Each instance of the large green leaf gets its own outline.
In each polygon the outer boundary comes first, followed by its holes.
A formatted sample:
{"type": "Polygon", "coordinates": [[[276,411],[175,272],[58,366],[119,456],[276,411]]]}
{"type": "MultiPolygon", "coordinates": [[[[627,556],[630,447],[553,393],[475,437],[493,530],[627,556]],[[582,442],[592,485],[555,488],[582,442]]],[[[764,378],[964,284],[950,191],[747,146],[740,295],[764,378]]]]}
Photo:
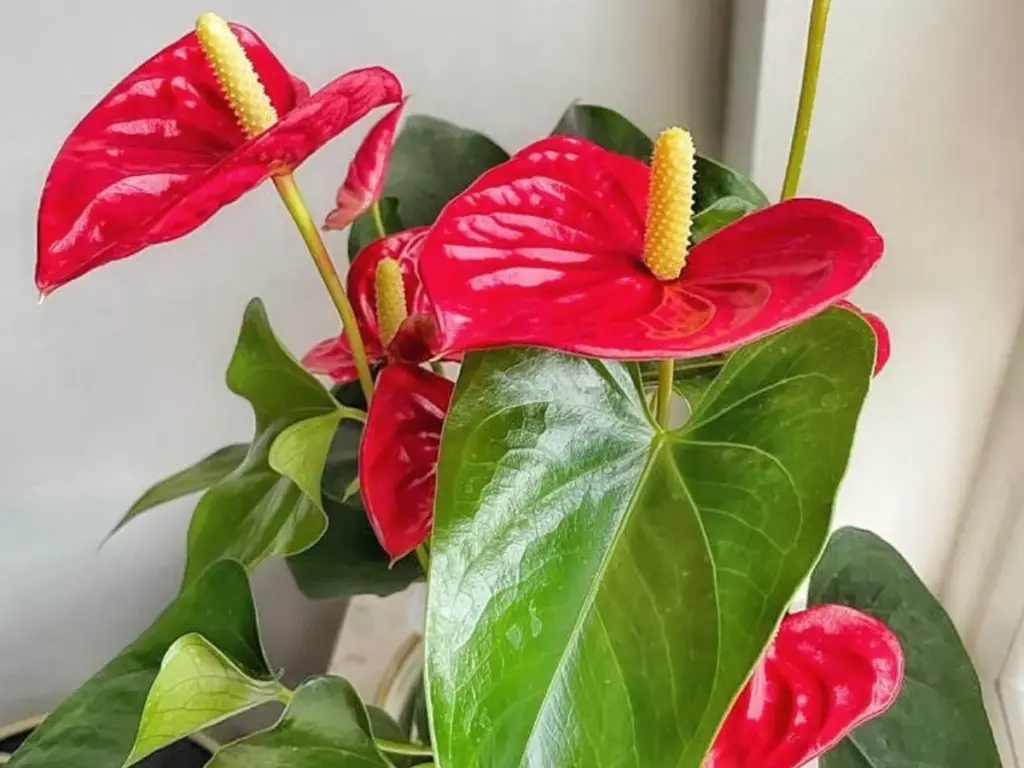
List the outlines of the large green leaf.
{"type": "Polygon", "coordinates": [[[233,444],[220,449],[202,459],[198,462],[168,477],[152,486],[143,493],[108,535],[108,539],[134,518],[155,507],[176,499],[190,495],[206,489],[218,482],[235,470],[245,458],[249,449],[248,444],[233,444]]]}
{"type": "Polygon", "coordinates": [[[226,746],[217,753],[206,768],[390,768],[390,764],[374,744],[370,723],[366,710],[352,686],[342,678],[322,677],[311,680],[297,689],[291,702],[277,724],[271,728],[226,746]]]}
{"type": "Polygon", "coordinates": [[[949,616],[897,551],[872,532],[853,528],[836,530],[811,578],[809,598],[812,603],[836,603],[854,607],[882,620],[899,636],[906,662],[904,685],[896,702],[885,714],[861,726],[820,760],[822,768],[998,768],[1002,765],[984,707],[978,676],[949,616]]]}
{"type": "MultiPolygon", "coordinates": [[[[349,231],[347,250],[350,263],[356,257],[361,250],[381,236],[371,211],[367,211],[359,216],[353,223],[349,231]]],[[[403,231],[406,227],[398,215],[398,200],[392,197],[383,197],[378,202],[382,220],[387,235],[403,231]]]]}
{"type": "Polygon", "coordinates": [[[246,309],[240,335],[227,372],[228,389],[249,401],[255,416],[255,433],[249,452],[242,464],[202,495],[189,526],[185,585],[191,583],[212,563],[223,558],[235,558],[251,569],[270,556],[294,554],[314,545],[326,528],[326,516],[298,486],[272,469],[269,463],[270,446],[281,432],[297,422],[335,412],[338,406],[331,394],[292,357],[273,334],[261,301],[252,300],[246,309]]]}
{"type": "Polygon", "coordinates": [[[126,765],[131,765],[162,748],[235,715],[269,702],[283,700],[289,693],[275,677],[253,677],[201,635],[192,633],[182,637],[171,646],[165,655],[158,674],[149,692],[142,713],[135,743],[126,765]]]}
{"type": "Polygon", "coordinates": [[[441,443],[426,639],[429,696],[439,763],[452,766],[593,765],[698,767],[720,723],[824,544],[834,502],[873,365],[874,339],[867,325],[853,313],[832,309],[809,322],[734,353],[681,429],[666,433],[652,424],[637,367],[535,350],[505,350],[469,355],[463,367],[441,443]]]}
{"type": "Polygon", "coordinates": [[[440,211],[452,198],[465,189],[484,171],[508,159],[508,153],[489,138],[479,133],[437,118],[416,114],[406,120],[393,148],[383,195],[398,199],[398,214],[405,228],[432,224],[440,211]]]}
{"type": "Polygon", "coordinates": [[[255,611],[245,571],[237,562],[223,561],[213,565],[184,590],[148,630],[103,669],[61,704],[32,735],[15,755],[8,768],[121,768],[131,751],[146,699],[168,649],[182,636],[197,633],[208,639],[242,671],[253,678],[266,678],[270,672],[261,648],[255,611]]]}
{"type": "MultiPolygon", "coordinates": [[[[754,183],[738,172],[702,155],[697,156],[695,171],[695,242],[751,210],[769,205],[769,199],[754,183]],[[717,206],[713,214],[706,213],[719,201],[728,198],[733,198],[730,202],[717,206]]],[[[571,104],[562,117],[552,133],[582,137],[612,151],[628,155],[647,162],[652,154],[652,141],[640,128],[616,111],[596,105],[571,104]]]]}
{"type": "MultiPolygon", "coordinates": [[[[321,599],[365,594],[388,595],[405,589],[410,583],[423,577],[422,570],[415,558],[404,558],[391,566],[389,557],[381,547],[370,525],[358,494],[346,499],[346,492],[358,473],[358,448],[363,424],[352,420],[343,420],[338,426],[333,438],[324,469],[321,486],[325,511],[329,521],[326,533],[313,547],[288,559],[288,565],[299,588],[308,598],[321,599]]],[[[345,402],[361,405],[359,400],[346,392],[337,394],[345,402]]]]}

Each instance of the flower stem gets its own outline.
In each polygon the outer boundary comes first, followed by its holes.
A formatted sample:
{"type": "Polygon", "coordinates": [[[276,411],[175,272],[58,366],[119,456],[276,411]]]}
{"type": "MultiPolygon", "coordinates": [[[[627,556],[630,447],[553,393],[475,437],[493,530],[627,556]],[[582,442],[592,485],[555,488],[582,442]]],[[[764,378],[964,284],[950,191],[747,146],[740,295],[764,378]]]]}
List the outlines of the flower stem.
{"type": "Polygon", "coordinates": [[[658,367],[658,384],[656,404],[656,416],[658,424],[668,429],[670,417],[674,372],[674,359],[659,360],[658,367]]]}
{"type": "Polygon", "coordinates": [[[415,552],[416,557],[420,564],[423,570],[425,575],[429,575],[430,561],[430,557],[429,552],[425,544],[421,544],[416,547],[415,552]]]}
{"type": "Polygon", "coordinates": [[[795,196],[799,185],[809,134],[817,86],[827,21],[831,0],[813,0],[798,110],[792,138],[790,152],[781,196],[784,201],[795,196]]]}
{"type": "Polygon", "coordinates": [[[432,757],[434,753],[430,746],[419,744],[398,742],[386,739],[379,738],[375,738],[374,741],[377,747],[383,751],[392,754],[422,757],[432,757]]]}
{"type": "Polygon", "coordinates": [[[380,238],[386,237],[388,233],[382,218],[382,213],[380,207],[379,200],[375,200],[371,207],[371,213],[375,227],[380,238]]]}
{"type": "Polygon", "coordinates": [[[286,173],[273,176],[273,182],[284,204],[295,222],[326,288],[340,316],[366,400],[370,401],[374,389],[364,346],[361,338],[353,309],[339,276],[292,174],[286,173]]]}

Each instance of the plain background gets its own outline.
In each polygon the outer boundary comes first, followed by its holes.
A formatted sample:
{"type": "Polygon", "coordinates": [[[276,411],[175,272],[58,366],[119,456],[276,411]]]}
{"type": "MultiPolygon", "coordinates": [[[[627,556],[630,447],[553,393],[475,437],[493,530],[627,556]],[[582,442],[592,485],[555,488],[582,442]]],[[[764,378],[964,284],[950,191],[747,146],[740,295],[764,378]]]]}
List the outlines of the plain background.
{"type": "MultiPolygon", "coordinates": [[[[352,0],[223,0],[214,7],[179,1],[38,0],[18,8],[18,20],[0,30],[2,179],[0,190],[0,318],[4,359],[0,399],[6,406],[0,457],[0,544],[0,723],[46,710],[93,672],[146,626],[175,592],[180,578],[189,502],[168,506],[134,523],[97,554],[100,540],[144,487],[228,442],[250,439],[252,421],[246,404],[226,391],[222,380],[245,304],[253,295],[264,298],[276,332],[297,352],[337,330],[332,310],[289,219],[270,188],[258,189],[189,236],[93,273],[37,305],[33,282],[35,210],[50,161],[69,130],[122,75],[189,28],[197,14],[209,9],[257,29],[289,67],[316,87],[349,68],[379,63],[396,70],[413,96],[409,110],[434,114],[483,130],[510,149],[549,132],[568,103],[577,97],[618,107],[650,131],[678,121],[691,126],[703,146],[715,149],[720,132],[726,5],[718,0],[557,0],[517,0],[514,4],[471,0],[394,0],[386,4],[352,0]]],[[[294,671],[329,637],[337,612],[298,603],[280,569],[260,578],[272,661],[294,671]]],[[[365,123],[334,142],[299,171],[299,181],[316,217],[326,213],[365,123]]],[[[344,237],[336,234],[327,243],[343,259],[344,237]]]]}

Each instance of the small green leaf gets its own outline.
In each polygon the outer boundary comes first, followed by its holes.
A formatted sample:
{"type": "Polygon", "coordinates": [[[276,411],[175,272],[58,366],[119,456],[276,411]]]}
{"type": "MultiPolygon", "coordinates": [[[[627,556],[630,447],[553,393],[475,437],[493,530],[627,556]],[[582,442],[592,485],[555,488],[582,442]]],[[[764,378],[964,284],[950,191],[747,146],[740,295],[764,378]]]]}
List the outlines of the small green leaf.
{"type": "MultiPolygon", "coordinates": [[[[347,419],[340,422],[334,435],[324,467],[321,487],[324,506],[329,521],[326,533],[313,547],[287,560],[291,573],[303,594],[315,600],[366,594],[387,595],[403,590],[411,583],[424,577],[416,558],[404,558],[391,566],[390,559],[381,547],[362,507],[359,494],[345,498],[358,474],[358,451],[363,424],[347,419]]],[[[359,405],[359,400],[347,398],[348,392],[335,392],[341,399],[359,405]]]]}
{"type": "Polygon", "coordinates": [[[163,659],[160,670],[146,699],[134,747],[125,765],[131,765],[162,748],[235,715],[271,701],[279,701],[289,693],[276,678],[257,678],[250,675],[200,634],[190,633],[177,640],[168,650],[163,659]]]}
{"type": "Polygon", "coordinates": [[[653,148],[652,140],[638,127],[618,112],[603,106],[574,103],[568,108],[552,131],[552,135],[569,135],[587,139],[611,151],[631,156],[644,162],[649,162],[653,148]]]}
{"type": "Polygon", "coordinates": [[[365,414],[355,409],[340,407],[333,412],[296,423],[281,432],[272,444],[269,456],[269,465],[278,473],[289,478],[322,510],[321,484],[333,440],[339,424],[345,418],[361,422],[365,421],[365,414]]]}
{"type": "Polygon", "coordinates": [[[136,641],[62,703],[28,739],[9,764],[9,768],[121,768],[131,752],[147,697],[169,648],[180,638],[191,633],[200,634],[221,650],[246,675],[257,679],[271,675],[261,647],[254,605],[245,571],[237,562],[223,561],[213,565],[193,582],[136,641]]]}
{"type": "Polygon", "coordinates": [[[752,211],[756,208],[750,201],[734,196],[729,196],[720,198],[693,217],[691,237],[693,243],[698,243],[752,211]]]}
{"type": "Polygon", "coordinates": [[[300,421],[337,412],[338,406],[331,394],[286,351],[272,332],[262,303],[255,299],[247,306],[239,339],[227,373],[228,389],[248,400],[255,414],[255,435],[244,463],[202,495],[189,526],[185,585],[190,584],[212,563],[224,558],[238,559],[250,570],[270,556],[294,554],[310,547],[321,537],[327,524],[324,514],[298,486],[272,469],[268,461],[272,444],[280,433],[300,421]]]}
{"type": "Polygon", "coordinates": [[[905,656],[905,679],[898,699],[887,712],[860,727],[819,760],[823,768],[993,768],[1002,766],[983,702],[979,680],[963,644],[946,612],[898,552],[876,534],[855,528],[843,528],[834,533],[822,558],[811,577],[809,597],[811,604],[834,603],[853,607],[879,618],[899,637],[905,656]]]}
{"type": "Polygon", "coordinates": [[[374,744],[368,715],[356,692],[343,678],[321,677],[309,681],[296,690],[294,697],[277,724],[271,728],[230,744],[218,751],[206,768],[390,768],[390,763],[374,744]]]}
{"type": "MultiPolygon", "coordinates": [[[[353,261],[360,251],[368,245],[381,237],[371,211],[366,211],[355,220],[350,228],[347,248],[349,261],[353,261]]],[[[378,202],[382,218],[387,234],[392,234],[403,231],[406,227],[398,214],[398,200],[393,197],[382,197],[378,202]]]]}
{"type": "MultiPolygon", "coordinates": [[[[652,152],[652,141],[642,130],[626,118],[613,110],[595,105],[573,104],[567,110],[554,130],[554,134],[579,136],[610,150],[648,162],[652,152]]],[[[751,181],[738,172],[699,153],[695,165],[695,190],[694,211],[697,216],[710,208],[720,199],[734,197],[746,203],[750,210],[767,206],[769,201],[765,194],[751,181]]],[[[709,234],[713,223],[721,223],[724,214],[721,210],[699,225],[700,237],[694,237],[696,242],[709,234]]],[[[733,202],[727,207],[735,212],[737,203],[733,202]]]]}
{"type": "Polygon", "coordinates": [[[441,440],[426,629],[427,684],[437,758],[442,765],[622,765],[699,767],[719,725],[823,547],[873,365],[875,339],[864,322],[848,311],[830,310],[794,328],[732,353],[682,428],[666,433],[651,422],[638,367],[537,350],[509,349],[470,354],[464,363],[441,440]]]}
{"type": "Polygon", "coordinates": [[[144,492],[107,536],[107,540],[134,518],[155,507],[176,499],[204,490],[223,479],[240,465],[248,453],[249,444],[233,444],[220,449],[181,471],[157,483],[144,492]]]}
{"type": "Polygon", "coordinates": [[[451,199],[464,190],[484,171],[509,159],[508,153],[489,138],[479,133],[437,118],[416,114],[406,120],[394,145],[383,195],[398,199],[398,213],[406,228],[432,224],[440,211],[451,199]]]}

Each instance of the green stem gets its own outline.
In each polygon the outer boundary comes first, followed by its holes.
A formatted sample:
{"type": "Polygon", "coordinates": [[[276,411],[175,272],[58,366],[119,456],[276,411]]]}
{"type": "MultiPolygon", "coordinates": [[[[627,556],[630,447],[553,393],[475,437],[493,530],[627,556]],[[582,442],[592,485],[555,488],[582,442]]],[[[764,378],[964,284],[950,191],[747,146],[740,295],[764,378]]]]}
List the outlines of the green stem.
{"type": "Polygon", "coordinates": [[[442,376],[444,375],[444,370],[443,366],[441,362],[437,360],[433,360],[430,364],[432,371],[436,374],[442,376]]]}
{"type": "Polygon", "coordinates": [[[799,185],[809,134],[815,99],[827,21],[831,0],[813,0],[798,110],[792,138],[790,152],[781,196],[784,201],[795,196],[799,185]]]}
{"type": "Polygon", "coordinates": [[[375,227],[378,233],[381,238],[385,237],[388,233],[383,221],[379,200],[375,200],[371,207],[371,212],[375,227]]]}
{"type": "Polygon", "coordinates": [[[425,544],[421,544],[415,548],[415,554],[425,574],[429,574],[430,560],[430,556],[425,544]]]}
{"type": "Polygon", "coordinates": [[[291,173],[273,176],[273,182],[285,206],[295,222],[326,288],[340,316],[367,403],[372,397],[373,385],[364,345],[360,335],[353,309],[343,285],[298,187],[291,173]]]}
{"type": "Polygon", "coordinates": [[[674,359],[659,360],[658,369],[658,384],[656,404],[656,417],[659,424],[664,428],[668,428],[670,419],[674,372],[674,359]]]}
{"type": "Polygon", "coordinates": [[[290,704],[294,696],[294,692],[282,683],[278,683],[275,693],[275,697],[278,701],[286,706],[290,704]]]}
{"type": "Polygon", "coordinates": [[[393,754],[421,757],[432,757],[434,753],[430,746],[411,743],[397,742],[385,739],[375,738],[374,741],[376,745],[380,750],[393,754]]]}

